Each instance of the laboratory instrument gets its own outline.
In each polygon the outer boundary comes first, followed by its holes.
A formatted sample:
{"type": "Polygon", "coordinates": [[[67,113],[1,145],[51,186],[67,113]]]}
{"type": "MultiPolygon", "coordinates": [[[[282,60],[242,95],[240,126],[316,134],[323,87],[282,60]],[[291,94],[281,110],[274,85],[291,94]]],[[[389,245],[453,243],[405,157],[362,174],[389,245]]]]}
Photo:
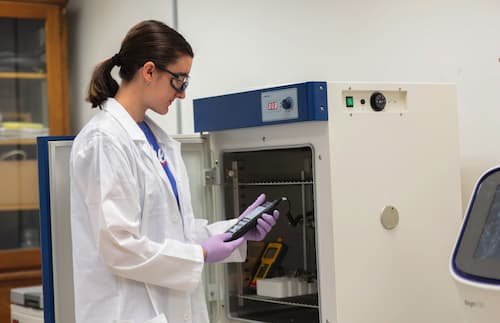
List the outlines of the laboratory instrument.
{"type": "Polygon", "coordinates": [[[257,224],[257,220],[262,217],[263,213],[272,213],[274,209],[279,203],[281,199],[271,201],[267,201],[262,204],[247,214],[242,218],[238,220],[238,222],[228,229],[226,232],[230,233],[233,235],[225,241],[232,241],[237,239],[241,237],[250,230],[254,228],[257,224]]]}
{"type": "Polygon", "coordinates": [[[286,251],[286,247],[281,241],[279,238],[278,241],[268,243],[261,257],[259,265],[251,282],[250,287],[257,287],[257,281],[266,278],[270,272],[273,267],[276,266],[283,257],[286,251]]]}
{"type": "Polygon", "coordinates": [[[475,185],[452,256],[450,267],[451,273],[456,283],[460,297],[460,306],[464,314],[467,323],[489,323],[498,322],[500,311],[498,304],[500,300],[500,167],[494,167],[483,174],[475,185]]]}
{"type": "Polygon", "coordinates": [[[21,287],[11,289],[10,294],[11,306],[10,304],[11,312],[11,323],[43,323],[43,300],[42,285],[37,286],[21,287]]]}
{"type": "Polygon", "coordinates": [[[246,288],[245,277],[254,269],[245,263],[229,263],[206,288],[215,295],[224,294],[224,300],[209,297],[210,305],[217,303],[215,322],[315,322],[346,323],[359,322],[382,323],[460,322],[456,290],[447,270],[450,250],[461,221],[460,178],[458,144],[458,127],[455,86],[450,84],[376,83],[344,82],[307,82],[275,86],[237,93],[228,93],[194,100],[195,130],[206,136],[213,155],[213,168],[206,172],[216,193],[216,202],[227,219],[236,217],[263,192],[270,200],[285,195],[291,203],[290,216],[278,205],[282,215],[265,241],[270,242],[282,238],[289,249],[277,268],[261,283],[280,287],[282,292],[269,294],[246,288]],[[311,293],[293,292],[297,282],[311,283],[311,293]],[[222,294],[212,282],[224,281],[222,294]]]}

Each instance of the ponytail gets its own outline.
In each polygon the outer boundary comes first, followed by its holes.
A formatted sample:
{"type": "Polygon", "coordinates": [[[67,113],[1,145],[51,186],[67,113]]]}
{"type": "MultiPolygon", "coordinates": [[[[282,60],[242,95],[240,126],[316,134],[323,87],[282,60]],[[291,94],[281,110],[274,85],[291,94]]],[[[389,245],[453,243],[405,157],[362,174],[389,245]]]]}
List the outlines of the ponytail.
{"type": "Polygon", "coordinates": [[[98,107],[102,108],[103,103],[109,98],[115,96],[118,90],[119,86],[111,75],[111,71],[115,65],[120,68],[119,73],[122,82],[130,82],[136,73],[146,62],[150,61],[161,66],[166,66],[176,62],[178,58],[184,55],[193,57],[193,51],[190,45],[183,36],[173,29],[162,22],[153,20],[147,20],[139,23],[132,27],[125,37],[117,54],[101,63],[94,69],[90,83],[86,100],[91,103],[93,108],[98,107]]]}
{"type": "Polygon", "coordinates": [[[119,86],[115,79],[111,75],[111,71],[115,65],[118,65],[116,61],[115,57],[106,60],[101,63],[94,69],[91,80],[89,85],[88,94],[86,100],[92,104],[92,108],[98,107],[101,108],[103,103],[110,97],[114,97],[118,90],[119,86]]]}

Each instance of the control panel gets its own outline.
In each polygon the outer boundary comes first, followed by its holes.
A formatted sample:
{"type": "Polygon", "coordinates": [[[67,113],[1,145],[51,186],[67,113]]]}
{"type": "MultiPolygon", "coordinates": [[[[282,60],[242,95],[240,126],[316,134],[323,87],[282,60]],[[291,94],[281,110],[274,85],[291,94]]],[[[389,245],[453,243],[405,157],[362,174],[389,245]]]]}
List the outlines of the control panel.
{"type": "Polygon", "coordinates": [[[278,121],[296,119],[299,117],[298,102],[297,88],[288,88],[286,89],[261,92],[261,100],[262,122],[278,121]]]}
{"type": "Polygon", "coordinates": [[[196,132],[215,131],[282,124],[311,121],[328,121],[327,83],[320,81],[308,82],[276,86],[272,87],[203,98],[193,100],[194,128],[196,132]]]}
{"type": "Polygon", "coordinates": [[[351,113],[367,113],[371,112],[376,113],[391,113],[389,112],[398,113],[402,113],[407,112],[407,92],[402,89],[397,91],[391,90],[392,91],[376,90],[347,90],[342,92],[344,111],[351,113]]]}

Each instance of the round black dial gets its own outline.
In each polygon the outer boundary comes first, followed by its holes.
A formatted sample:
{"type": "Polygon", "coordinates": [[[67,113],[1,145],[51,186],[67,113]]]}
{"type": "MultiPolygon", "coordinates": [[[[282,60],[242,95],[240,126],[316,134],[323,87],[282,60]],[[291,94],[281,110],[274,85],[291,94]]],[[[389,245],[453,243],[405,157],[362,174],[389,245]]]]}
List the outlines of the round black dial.
{"type": "Polygon", "coordinates": [[[380,92],[375,92],[371,95],[370,100],[370,104],[373,110],[377,111],[381,111],[385,108],[386,102],[386,97],[380,92]]]}
{"type": "Polygon", "coordinates": [[[283,99],[281,103],[281,106],[286,110],[290,109],[292,107],[293,103],[293,101],[291,97],[286,97],[288,98],[283,99]]]}

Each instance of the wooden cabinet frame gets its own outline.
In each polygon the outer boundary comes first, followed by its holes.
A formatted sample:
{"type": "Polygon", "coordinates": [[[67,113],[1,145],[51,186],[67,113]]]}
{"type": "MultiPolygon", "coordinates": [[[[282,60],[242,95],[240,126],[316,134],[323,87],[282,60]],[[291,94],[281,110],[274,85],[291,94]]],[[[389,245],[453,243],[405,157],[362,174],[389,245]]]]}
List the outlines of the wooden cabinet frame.
{"type": "MultiPolygon", "coordinates": [[[[48,124],[50,135],[66,135],[70,133],[70,127],[67,66],[67,37],[66,18],[63,10],[68,0],[18,0],[0,1],[0,18],[27,19],[43,19],[45,23],[46,65],[46,74],[28,73],[0,72],[0,78],[46,78],[47,86],[48,124]]],[[[34,249],[24,249],[0,250],[0,322],[10,322],[10,289],[15,287],[35,285],[41,284],[42,275],[41,270],[41,261],[40,248],[34,249]]],[[[35,145],[35,139],[2,138],[1,144],[8,145],[35,145]]],[[[39,205],[32,205],[27,208],[37,209],[39,205]]],[[[22,209],[22,207],[16,208],[13,203],[12,210],[22,209]]],[[[0,216],[8,216],[1,213],[0,216]]]]}

